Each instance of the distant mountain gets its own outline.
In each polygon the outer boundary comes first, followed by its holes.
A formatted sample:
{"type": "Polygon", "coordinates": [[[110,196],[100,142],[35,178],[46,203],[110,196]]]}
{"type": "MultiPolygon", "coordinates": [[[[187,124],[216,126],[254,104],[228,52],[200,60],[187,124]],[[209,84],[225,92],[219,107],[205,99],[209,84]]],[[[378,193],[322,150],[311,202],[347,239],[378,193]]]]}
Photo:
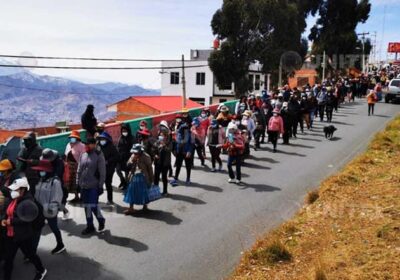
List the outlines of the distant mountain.
{"type": "MultiPolygon", "coordinates": [[[[116,83],[87,84],[72,80],[57,77],[37,75],[21,68],[10,68],[0,67],[0,101],[2,105],[0,112],[0,128],[12,129],[48,125],[53,125],[58,121],[80,122],[80,117],[89,103],[95,106],[95,114],[99,121],[105,121],[114,115],[106,111],[106,106],[131,96],[140,95],[160,95],[160,91],[146,89],[139,86],[116,83]]],[[[0,60],[0,64],[4,64],[7,62],[0,60]]]]}

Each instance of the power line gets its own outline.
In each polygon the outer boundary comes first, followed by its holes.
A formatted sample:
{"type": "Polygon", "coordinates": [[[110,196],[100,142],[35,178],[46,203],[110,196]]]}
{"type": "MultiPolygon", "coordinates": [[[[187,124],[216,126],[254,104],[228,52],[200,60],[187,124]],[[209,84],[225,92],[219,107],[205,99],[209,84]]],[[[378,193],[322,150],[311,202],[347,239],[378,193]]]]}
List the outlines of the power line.
{"type": "Polygon", "coordinates": [[[121,95],[123,94],[107,93],[109,92],[104,93],[94,92],[95,93],[91,93],[85,92],[87,93],[79,92],[75,92],[61,91],[44,89],[28,87],[18,86],[7,84],[0,83],[0,87],[1,86],[12,88],[28,90],[38,91],[50,93],[67,94],[86,95],[95,95],[99,96],[116,95],[121,95]]]}
{"type": "Polygon", "coordinates": [[[115,61],[136,62],[163,62],[161,61],[178,62],[182,60],[172,59],[147,59],[125,58],[101,58],[79,57],[71,57],[49,56],[44,56],[16,55],[0,54],[0,57],[9,58],[28,58],[37,59],[58,60],[76,60],[97,61],[115,61]]]}
{"type": "MultiPolygon", "coordinates": [[[[156,67],[80,67],[58,66],[46,66],[24,65],[12,65],[0,64],[0,67],[19,68],[25,68],[46,69],[61,69],[82,70],[157,70],[174,69],[178,69],[182,68],[182,66],[178,66],[156,67]]],[[[195,68],[208,67],[208,65],[194,65],[190,66],[185,66],[185,68],[195,68]]]]}

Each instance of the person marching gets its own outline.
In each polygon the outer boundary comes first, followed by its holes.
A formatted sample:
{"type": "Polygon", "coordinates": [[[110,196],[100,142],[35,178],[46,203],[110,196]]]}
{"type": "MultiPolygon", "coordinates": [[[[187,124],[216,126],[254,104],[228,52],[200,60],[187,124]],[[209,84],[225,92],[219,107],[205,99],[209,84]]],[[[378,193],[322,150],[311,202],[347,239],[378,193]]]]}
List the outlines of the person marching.
{"type": "Polygon", "coordinates": [[[169,137],[169,132],[161,130],[158,137],[158,140],[155,145],[156,149],[154,164],[155,171],[154,172],[154,185],[157,186],[159,185],[160,177],[161,176],[163,184],[163,194],[164,196],[168,195],[168,173],[170,169],[171,165],[171,159],[172,143],[169,137]]]}
{"type": "Polygon", "coordinates": [[[229,173],[229,178],[228,183],[234,183],[241,184],[241,171],[242,159],[241,159],[244,149],[244,141],[241,135],[241,131],[234,124],[229,130],[228,136],[223,146],[223,149],[227,150],[228,154],[228,161],[227,165],[229,173]],[[236,182],[235,179],[235,174],[232,167],[235,162],[236,164],[236,182]]]}
{"type": "Polygon", "coordinates": [[[94,106],[90,104],[89,104],[86,109],[86,110],[81,117],[81,120],[82,128],[86,130],[88,134],[88,137],[94,137],[96,132],[97,119],[96,118],[94,115],[94,106]]]}
{"type": "Polygon", "coordinates": [[[81,189],[81,197],[84,205],[87,223],[87,227],[82,231],[82,235],[87,235],[92,234],[95,230],[93,223],[93,214],[94,214],[99,223],[99,232],[104,232],[105,228],[105,220],[102,215],[101,210],[98,204],[99,197],[103,192],[103,187],[106,175],[106,165],[103,153],[96,149],[96,140],[93,138],[88,138],[86,145],[86,152],[80,157],[77,173],[77,183],[81,189]]]}
{"type": "Polygon", "coordinates": [[[111,136],[106,132],[104,132],[97,137],[99,146],[104,156],[106,165],[106,177],[105,182],[107,193],[107,205],[114,205],[113,198],[113,189],[112,182],[116,167],[120,159],[119,154],[114,144],[113,144],[111,136]]]}
{"type": "MultiPolygon", "coordinates": [[[[47,222],[56,239],[57,245],[51,252],[51,254],[58,254],[66,250],[62,238],[61,232],[58,226],[58,219],[57,215],[62,206],[63,193],[61,180],[57,175],[51,161],[49,160],[41,160],[38,166],[33,167],[39,174],[41,179],[36,187],[35,199],[40,205],[40,207],[47,222]]],[[[39,230],[38,233],[35,237],[33,245],[36,251],[39,245],[41,232],[39,230]]]]}
{"type": "Polygon", "coordinates": [[[131,150],[132,155],[128,162],[128,166],[130,169],[130,175],[131,180],[128,187],[127,191],[124,197],[124,202],[129,204],[129,208],[124,211],[124,215],[131,215],[135,212],[134,205],[143,205],[143,209],[144,211],[148,210],[149,197],[148,193],[148,189],[150,188],[153,181],[153,176],[152,161],[150,157],[144,150],[143,146],[140,144],[134,144],[131,150]]]}
{"type": "Polygon", "coordinates": [[[368,111],[368,116],[372,115],[370,114],[374,115],[374,111],[375,103],[377,102],[377,98],[376,94],[374,90],[370,90],[369,94],[367,95],[368,111]]]}
{"type": "Polygon", "coordinates": [[[127,163],[131,155],[130,150],[134,143],[136,143],[135,139],[128,124],[123,123],[121,126],[121,135],[118,142],[117,148],[120,158],[116,168],[117,174],[120,178],[120,182],[119,189],[126,190],[128,183],[128,177],[129,171],[127,167],[127,163]]]}
{"type": "Polygon", "coordinates": [[[225,139],[225,132],[223,127],[219,126],[218,121],[214,119],[213,119],[209,128],[208,127],[207,138],[207,146],[209,147],[211,156],[212,167],[211,172],[216,172],[216,162],[218,162],[219,166],[218,170],[222,172],[222,161],[220,157],[221,151],[221,149],[224,143],[225,139]]]}
{"type": "MultiPolygon", "coordinates": [[[[191,132],[194,137],[194,147],[201,162],[202,167],[203,166],[205,165],[205,160],[204,149],[206,134],[205,136],[206,131],[204,129],[201,125],[199,118],[195,118],[192,122],[191,132]]],[[[193,161],[192,166],[195,166],[193,161]]],[[[194,154],[192,158],[194,160],[194,154]]]]}
{"type": "Polygon", "coordinates": [[[41,260],[34,249],[33,243],[35,223],[40,223],[36,218],[26,217],[19,216],[23,213],[29,213],[38,215],[39,211],[34,201],[33,195],[29,192],[30,186],[26,178],[16,179],[9,187],[11,197],[5,205],[6,212],[1,216],[1,226],[6,229],[5,252],[4,275],[4,280],[11,280],[14,260],[17,252],[19,248],[35,267],[36,271],[35,280],[42,280],[46,276],[47,272],[43,265],[41,260]]]}
{"type": "Polygon", "coordinates": [[[69,136],[69,142],[67,145],[65,152],[65,159],[66,165],[65,163],[64,180],[64,185],[68,192],[76,196],[69,202],[72,203],[77,203],[80,201],[79,194],[79,189],[76,181],[76,177],[78,165],[80,158],[85,151],[85,145],[81,141],[80,132],[74,129],[69,136]]]}
{"type": "Polygon", "coordinates": [[[269,127],[270,138],[273,145],[273,152],[275,153],[277,150],[277,143],[279,136],[279,134],[284,134],[284,125],[282,117],[278,114],[280,114],[280,110],[276,108],[277,109],[274,109],[272,118],[270,119],[268,127],[269,127]]]}

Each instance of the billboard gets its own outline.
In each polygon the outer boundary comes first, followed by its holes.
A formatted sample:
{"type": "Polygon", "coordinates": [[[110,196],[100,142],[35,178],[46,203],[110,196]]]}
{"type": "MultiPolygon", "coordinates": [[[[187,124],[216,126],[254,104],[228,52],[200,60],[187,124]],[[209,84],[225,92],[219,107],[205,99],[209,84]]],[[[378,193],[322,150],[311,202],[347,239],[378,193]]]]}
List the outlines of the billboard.
{"type": "Polygon", "coordinates": [[[391,53],[400,53],[400,42],[391,42],[390,44],[389,42],[388,48],[388,52],[391,53]]]}

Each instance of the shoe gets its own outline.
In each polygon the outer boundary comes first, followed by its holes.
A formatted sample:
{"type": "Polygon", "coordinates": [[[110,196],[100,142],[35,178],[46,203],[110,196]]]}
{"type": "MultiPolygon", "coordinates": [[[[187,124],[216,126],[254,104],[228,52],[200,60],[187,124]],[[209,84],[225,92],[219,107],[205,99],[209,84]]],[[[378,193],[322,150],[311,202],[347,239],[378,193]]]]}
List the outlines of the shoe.
{"type": "Polygon", "coordinates": [[[52,255],[60,254],[61,253],[67,249],[65,248],[64,244],[58,244],[51,252],[52,255]]]}
{"type": "Polygon", "coordinates": [[[47,274],[47,269],[43,269],[45,270],[42,272],[37,272],[35,276],[34,280],[43,280],[47,274]]]}
{"type": "Polygon", "coordinates": [[[230,179],[229,178],[228,183],[234,183],[234,179],[230,179]]]}
{"type": "Polygon", "coordinates": [[[106,204],[110,206],[114,206],[116,204],[112,201],[107,201],[107,203],[106,204]]]}
{"type": "Polygon", "coordinates": [[[221,172],[223,168],[222,164],[221,166],[220,164],[219,167],[218,171],[221,172]]]}
{"type": "Polygon", "coordinates": [[[236,184],[241,184],[242,182],[241,181],[237,179],[236,182],[236,184]]]}
{"type": "Polygon", "coordinates": [[[191,181],[190,180],[186,180],[185,185],[186,183],[186,187],[187,186],[191,185],[191,181]]]}
{"type": "Polygon", "coordinates": [[[67,209],[65,213],[64,211],[63,218],[65,220],[69,219],[70,215],[70,213],[67,209]]]}
{"type": "Polygon", "coordinates": [[[214,172],[216,172],[216,170],[217,169],[213,168],[209,171],[214,172]]]}
{"type": "Polygon", "coordinates": [[[87,235],[91,234],[95,232],[95,228],[93,227],[88,227],[82,231],[81,234],[83,235],[87,235]]]}
{"type": "Polygon", "coordinates": [[[168,197],[170,195],[166,192],[163,192],[162,195],[164,197],[168,197]]]}
{"type": "Polygon", "coordinates": [[[273,149],[273,153],[276,153],[278,151],[275,149],[273,149]]]}
{"type": "Polygon", "coordinates": [[[131,215],[135,213],[135,210],[130,208],[129,208],[125,210],[124,209],[123,213],[128,216],[129,215],[131,215]]]}
{"type": "Polygon", "coordinates": [[[174,179],[170,181],[170,184],[174,187],[178,186],[178,183],[176,179],[174,179]]]}
{"type": "Polygon", "coordinates": [[[101,223],[99,223],[98,232],[101,233],[105,231],[105,223],[103,222],[101,223]]]}

